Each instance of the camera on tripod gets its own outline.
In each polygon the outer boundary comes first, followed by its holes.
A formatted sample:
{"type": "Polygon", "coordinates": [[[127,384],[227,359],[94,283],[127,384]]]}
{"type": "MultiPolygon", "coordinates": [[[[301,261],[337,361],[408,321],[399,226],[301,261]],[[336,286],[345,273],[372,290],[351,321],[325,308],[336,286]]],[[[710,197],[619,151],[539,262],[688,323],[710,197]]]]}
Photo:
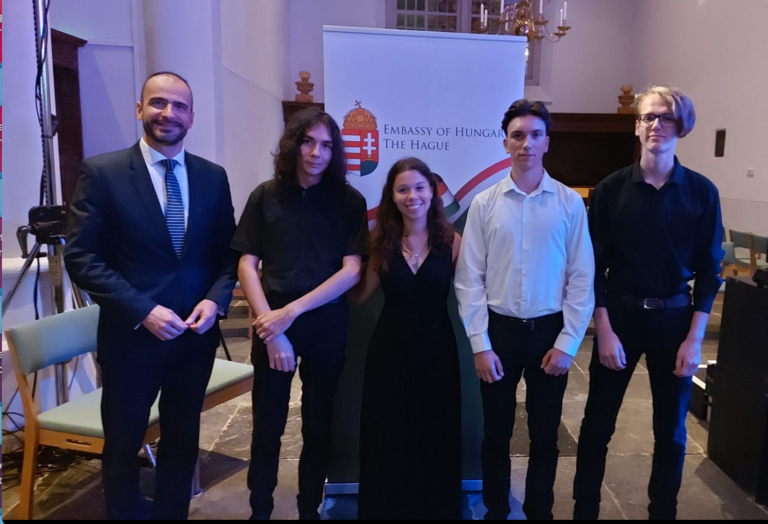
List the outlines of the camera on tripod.
{"type": "Polygon", "coordinates": [[[67,211],[63,206],[57,205],[47,205],[43,206],[36,206],[30,209],[29,214],[29,225],[21,226],[17,229],[17,238],[22,250],[22,257],[25,258],[29,256],[28,249],[27,238],[30,233],[34,235],[38,244],[57,245],[61,245],[65,237],[66,221],[67,211]]]}

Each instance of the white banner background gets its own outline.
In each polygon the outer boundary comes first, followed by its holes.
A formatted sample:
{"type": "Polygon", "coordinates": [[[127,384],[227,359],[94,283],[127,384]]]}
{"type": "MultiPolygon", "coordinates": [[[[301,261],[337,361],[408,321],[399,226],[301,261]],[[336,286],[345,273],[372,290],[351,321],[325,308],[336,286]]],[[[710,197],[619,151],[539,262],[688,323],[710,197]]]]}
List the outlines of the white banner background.
{"type": "Polygon", "coordinates": [[[355,28],[324,26],[325,108],[343,128],[345,116],[356,107],[356,101],[375,117],[378,134],[378,167],[368,176],[349,176],[350,183],[365,196],[370,211],[377,208],[388,169],[400,158],[413,155],[423,160],[443,178],[450,192],[461,198],[463,212],[478,189],[487,187],[506,174],[508,159],[502,147],[503,133],[500,125],[504,113],[512,102],[523,97],[526,41],[524,37],[355,28]],[[501,161],[507,162],[503,167],[496,165],[501,161]]]}
{"type": "MultiPolygon", "coordinates": [[[[443,196],[451,219],[462,229],[464,216],[473,196],[508,174],[510,161],[503,149],[502,117],[511,103],[523,97],[524,87],[526,39],[522,37],[353,28],[324,26],[325,110],[332,115],[347,136],[358,135],[358,142],[346,142],[347,147],[371,146],[363,156],[378,157],[378,166],[368,175],[348,174],[348,181],[366,197],[370,220],[374,218],[389,168],[400,158],[414,156],[423,160],[444,180],[448,190],[443,196]],[[353,116],[369,120],[353,130],[344,117],[354,110],[353,116]]],[[[360,400],[366,349],[383,301],[380,291],[370,302],[350,310],[350,330],[346,364],[339,387],[335,409],[333,451],[326,489],[328,495],[356,492],[360,400]]],[[[461,366],[463,465],[464,489],[473,491],[479,489],[482,416],[478,382],[473,365],[472,353],[457,316],[455,296],[451,296],[449,305],[459,346],[461,366]]],[[[349,149],[349,157],[360,161],[349,163],[350,171],[360,171],[365,159],[349,149]]]]}

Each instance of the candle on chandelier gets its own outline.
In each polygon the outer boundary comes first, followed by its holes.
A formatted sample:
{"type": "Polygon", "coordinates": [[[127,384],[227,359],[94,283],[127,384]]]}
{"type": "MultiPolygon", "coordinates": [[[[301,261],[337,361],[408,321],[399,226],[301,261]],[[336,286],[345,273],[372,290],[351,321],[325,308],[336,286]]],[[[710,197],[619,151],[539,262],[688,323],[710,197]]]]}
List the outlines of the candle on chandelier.
{"type": "Polygon", "coordinates": [[[539,13],[543,18],[543,0],[539,0],[539,13]]]}
{"type": "Polygon", "coordinates": [[[504,6],[505,0],[501,0],[500,7],[500,14],[502,14],[503,16],[504,10],[504,6]]]}
{"type": "Polygon", "coordinates": [[[484,28],[485,26],[484,4],[481,4],[480,9],[480,20],[481,28],[484,28]]]}
{"type": "Polygon", "coordinates": [[[560,12],[560,26],[563,26],[564,24],[564,11],[561,7],[560,12]]]}
{"type": "Polygon", "coordinates": [[[564,2],[563,13],[563,19],[564,21],[567,20],[567,0],[564,2]]]}

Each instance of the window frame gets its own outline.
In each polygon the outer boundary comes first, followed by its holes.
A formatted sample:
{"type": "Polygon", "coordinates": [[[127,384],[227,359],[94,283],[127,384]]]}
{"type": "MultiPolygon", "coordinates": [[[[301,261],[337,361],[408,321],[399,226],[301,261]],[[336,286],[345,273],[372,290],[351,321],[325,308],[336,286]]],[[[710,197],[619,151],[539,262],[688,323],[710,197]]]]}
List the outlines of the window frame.
{"type": "MultiPolygon", "coordinates": [[[[539,79],[541,52],[541,41],[534,41],[529,43],[528,48],[528,66],[526,69],[525,86],[539,86],[539,79]]],[[[457,3],[457,22],[456,33],[470,33],[472,16],[471,9],[472,0],[455,0],[457,3]]],[[[397,24],[397,14],[403,14],[398,12],[397,0],[386,0],[385,22],[387,29],[398,29],[397,24]]],[[[418,29],[403,29],[406,30],[420,30],[418,29]]],[[[430,0],[424,0],[426,4],[430,0]]],[[[423,30],[429,30],[426,26],[423,30]]]]}

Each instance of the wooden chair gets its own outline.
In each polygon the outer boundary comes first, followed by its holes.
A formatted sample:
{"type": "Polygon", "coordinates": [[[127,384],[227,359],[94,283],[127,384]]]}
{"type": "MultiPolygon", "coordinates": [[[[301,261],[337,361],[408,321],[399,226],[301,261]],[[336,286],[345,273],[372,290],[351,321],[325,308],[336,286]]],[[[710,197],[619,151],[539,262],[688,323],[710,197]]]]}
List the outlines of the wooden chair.
{"type": "MultiPolygon", "coordinates": [[[[102,390],[98,389],[42,413],[37,408],[27,379],[28,375],[47,367],[95,351],[99,310],[99,306],[90,306],[49,317],[7,330],[6,335],[22,402],[25,421],[25,444],[22,467],[20,501],[20,518],[27,520],[33,518],[34,483],[39,445],[45,445],[97,454],[103,453],[104,439],[100,408],[102,390]]],[[[251,365],[216,359],[207,388],[203,407],[204,411],[250,391],[253,385],[253,369],[251,365]]],[[[160,436],[158,401],[152,407],[144,441],[146,445],[160,436]]]]}
{"type": "Polygon", "coordinates": [[[750,276],[754,271],[752,260],[752,253],[754,249],[753,233],[749,232],[745,232],[731,229],[729,231],[730,241],[733,243],[735,260],[731,266],[735,276],[738,272],[748,273],[750,276]],[[736,249],[748,250],[747,257],[740,256],[736,249]]]}
{"type": "Polygon", "coordinates": [[[574,186],[570,188],[574,190],[581,196],[586,207],[588,207],[590,202],[591,196],[594,189],[595,188],[589,187],[574,186]]]}
{"type": "Polygon", "coordinates": [[[738,270],[736,266],[737,262],[735,255],[734,242],[723,242],[722,247],[725,253],[722,262],[722,270],[720,275],[723,279],[727,276],[736,276],[738,270]]]}
{"type": "MultiPolygon", "coordinates": [[[[233,292],[233,299],[242,300],[248,300],[238,280],[233,292]]],[[[248,303],[248,319],[251,320],[255,319],[253,310],[248,303]]],[[[252,339],[253,330],[249,325],[248,330],[248,339],[252,339]]]]}
{"type": "Polygon", "coordinates": [[[751,275],[758,269],[768,269],[768,261],[764,258],[768,249],[768,237],[756,235],[752,235],[752,246],[750,250],[750,257],[751,275]]]}

